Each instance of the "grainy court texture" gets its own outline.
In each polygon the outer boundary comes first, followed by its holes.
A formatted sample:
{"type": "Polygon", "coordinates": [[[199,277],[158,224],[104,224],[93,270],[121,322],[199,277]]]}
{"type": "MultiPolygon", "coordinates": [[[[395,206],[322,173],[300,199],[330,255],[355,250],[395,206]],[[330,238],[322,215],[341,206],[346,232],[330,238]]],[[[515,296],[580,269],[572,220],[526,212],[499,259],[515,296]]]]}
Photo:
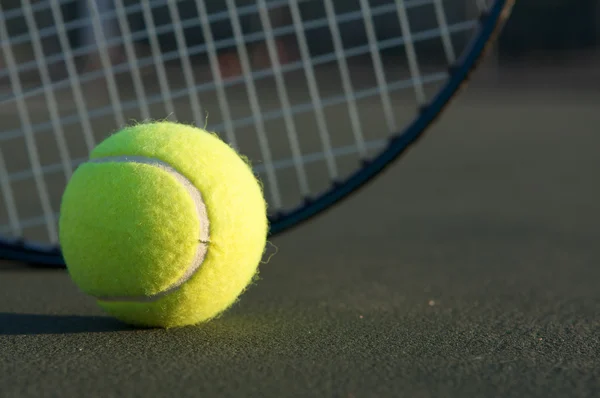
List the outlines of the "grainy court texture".
{"type": "Polygon", "coordinates": [[[106,317],[91,299],[80,293],[64,271],[27,270],[13,264],[2,264],[0,275],[0,397],[241,397],[533,397],[588,397],[600,395],[600,276],[598,243],[600,146],[600,112],[597,68],[569,65],[552,68],[533,64],[482,71],[418,146],[367,188],[323,216],[272,241],[279,251],[261,269],[261,278],[228,313],[206,325],[172,330],[135,330],[106,317]]]}

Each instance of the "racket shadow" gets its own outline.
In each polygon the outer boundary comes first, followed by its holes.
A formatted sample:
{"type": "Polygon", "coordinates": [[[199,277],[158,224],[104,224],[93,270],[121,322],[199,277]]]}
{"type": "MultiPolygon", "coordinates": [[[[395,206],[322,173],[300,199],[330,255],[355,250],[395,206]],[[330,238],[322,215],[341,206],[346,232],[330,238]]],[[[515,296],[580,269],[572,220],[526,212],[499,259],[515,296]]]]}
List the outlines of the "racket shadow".
{"type": "Polygon", "coordinates": [[[110,317],[94,316],[30,314],[0,312],[0,336],[5,335],[35,335],[58,334],[93,333],[124,331],[129,330],[133,329],[125,325],[110,317]]]}

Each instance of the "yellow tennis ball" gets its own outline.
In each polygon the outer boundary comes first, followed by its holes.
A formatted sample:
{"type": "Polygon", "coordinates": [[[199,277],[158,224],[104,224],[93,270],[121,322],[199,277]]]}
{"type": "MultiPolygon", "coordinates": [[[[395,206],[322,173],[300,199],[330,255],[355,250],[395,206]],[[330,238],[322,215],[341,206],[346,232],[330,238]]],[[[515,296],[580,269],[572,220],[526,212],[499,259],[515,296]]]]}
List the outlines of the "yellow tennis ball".
{"type": "Polygon", "coordinates": [[[265,247],[268,228],[266,205],[261,187],[247,162],[215,135],[195,127],[169,122],[142,123],[125,128],[109,137],[94,149],[88,161],[77,168],[67,186],[62,199],[59,224],[60,243],[69,274],[77,286],[84,292],[96,298],[98,303],[107,313],[129,324],[152,327],[174,327],[201,323],[217,316],[233,304],[255,277],[265,247]]]}

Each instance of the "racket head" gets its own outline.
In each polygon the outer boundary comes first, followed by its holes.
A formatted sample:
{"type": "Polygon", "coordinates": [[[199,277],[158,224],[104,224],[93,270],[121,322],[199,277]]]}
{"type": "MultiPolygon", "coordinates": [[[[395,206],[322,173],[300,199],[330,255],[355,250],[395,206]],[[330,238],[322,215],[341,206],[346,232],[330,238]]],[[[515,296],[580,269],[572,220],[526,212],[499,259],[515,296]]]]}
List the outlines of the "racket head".
{"type": "Polygon", "coordinates": [[[25,20],[26,33],[11,36],[5,27],[2,51],[7,68],[1,71],[0,79],[8,80],[11,89],[0,96],[0,103],[14,112],[0,131],[0,185],[5,203],[0,229],[0,258],[45,266],[65,267],[57,240],[56,219],[62,190],[75,167],[83,161],[96,143],[130,121],[164,117],[200,125],[218,133],[252,161],[264,185],[270,211],[271,236],[282,233],[334,206],[368,183],[418,141],[465,84],[508,17],[514,0],[497,0],[472,15],[448,10],[441,0],[347,2],[345,7],[328,0],[311,12],[312,1],[262,1],[245,5],[227,0],[221,10],[208,10],[203,1],[188,4],[189,10],[180,9],[167,2],[128,5],[116,0],[116,10],[93,7],[82,17],[67,22],[57,6],[50,4],[46,10],[65,30],[40,26],[34,17],[44,6],[26,1],[22,10],[4,10],[5,19],[25,20]],[[52,36],[61,52],[45,55],[42,42],[52,36]],[[19,44],[29,48],[33,58],[20,63],[15,51],[19,44]],[[120,32],[107,35],[105,21],[112,21],[120,32]],[[97,46],[85,42],[86,33],[100,39],[97,46]],[[82,43],[74,43],[68,33],[76,30],[82,43]],[[189,42],[193,32],[201,33],[202,41],[189,42]],[[113,59],[114,48],[120,49],[123,59],[113,59]],[[96,56],[97,69],[85,69],[96,56]],[[28,193],[33,205],[19,199],[28,193]],[[134,14],[138,16],[138,26],[129,21],[134,14]],[[396,28],[384,29],[394,20],[396,28]]]}

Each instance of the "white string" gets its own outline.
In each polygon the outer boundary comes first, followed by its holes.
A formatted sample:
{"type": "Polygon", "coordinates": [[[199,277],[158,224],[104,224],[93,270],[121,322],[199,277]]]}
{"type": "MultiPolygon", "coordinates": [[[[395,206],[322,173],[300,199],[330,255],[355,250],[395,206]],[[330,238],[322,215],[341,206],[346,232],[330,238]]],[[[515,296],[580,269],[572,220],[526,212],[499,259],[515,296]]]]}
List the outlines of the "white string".
{"type": "Polygon", "coordinates": [[[210,67],[214,83],[220,110],[225,132],[228,142],[233,148],[237,149],[237,142],[233,125],[231,112],[226,93],[223,84],[223,79],[221,74],[220,67],[215,44],[211,29],[207,11],[203,0],[196,0],[196,5],[199,16],[202,29],[206,44],[210,67]]]}
{"type": "Polygon", "coordinates": [[[14,195],[8,176],[8,170],[0,147],[0,187],[2,191],[9,220],[10,233],[14,236],[23,236],[23,230],[15,202],[14,195]]]}
{"type": "Polygon", "coordinates": [[[64,21],[61,10],[56,2],[50,2],[52,14],[54,20],[57,27],[57,33],[60,45],[61,51],[63,55],[67,70],[68,78],[73,93],[76,111],[82,126],[82,130],[83,136],[88,152],[91,152],[95,144],[91,123],[87,115],[86,101],[81,88],[81,84],[75,63],[74,58],[67,34],[64,28],[64,21]]]}
{"type": "Polygon", "coordinates": [[[331,180],[334,181],[338,179],[338,174],[337,165],[331,147],[330,134],[327,125],[319,92],[318,84],[315,76],[314,67],[311,61],[311,57],[306,39],[305,32],[302,28],[302,21],[300,13],[299,4],[298,0],[290,0],[290,9],[300,53],[303,67],[307,81],[310,96],[316,119],[319,134],[324,151],[327,167],[331,180]]]}
{"type": "MultiPolygon", "coordinates": [[[[180,58],[182,64],[185,83],[187,87],[191,88],[196,86],[194,75],[192,71],[190,58],[187,50],[187,46],[183,30],[181,26],[181,20],[178,8],[176,2],[168,1],[168,5],[170,16],[173,21],[174,27],[174,31],[180,58]]],[[[196,91],[189,89],[189,95],[190,103],[196,124],[202,123],[204,118],[202,115],[202,111],[196,91]]]]}
{"type": "MultiPolygon", "coordinates": [[[[142,10],[142,7],[147,6],[151,8],[163,6],[166,0],[144,0],[146,1],[130,4],[121,8],[116,11],[109,9],[102,12],[104,19],[109,19],[117,17],[117,14],[134,15],[142,10]]],[[[74,31],[78,29],[90,28],[88,20],[79,18],[65,23],[63,27],[66,31],[74,31]]],[[[20,8],[15,8],[0,16],[0,21],[7,21],[14,18],[22,18],[22,12],[20,8]]],[[[227,21],[229,18],[227,11],[214,13],[207,16],[210,24],[221,21],[227,21]]],[[[93,40],[90,44],[81,46],[75,51],[75,55],[80,56],[96,50],[96,45],[93,40]]],[[[15,46],[19,44],[25,44],[29,42],[29,33],[15,35],[11,37],[11,41],[15,46]]],[[[57,27],[53,26],[42,28],[39,33],[41,38],[54,37],[57,33],[57,27]]],[[[254,14],[258,11],[256,6],[250,5],[238,8],[238,15],[242,16],[254,14]]],[[[188,27],[192,27],[197,25],[197,20],[192,18],[181,22],[181,28],[185,30],[188,27]]],[[[137,31],[132,38],[134,40],[147,40],[149,36],[147,31],[137,31]]],[[[172,25],[164,25],[160,27],[156,27],[156,35],[172,32],[172,25]]],[[[37,65],[34,60],[21,65],[21,71],[37,69],[37,65]]],[[[267,3],[269,9],[286,4],[290,0],[278,0],[267,3]]],[[[49,64],[62,61],[59,53],[58,55],[48,57],[47,62],[49,64]]],[[[107,40],[107,44],[112,46],[120,43],[120,38],[111,38],[107,40]]],[[[35,13],[43,10],[38,5],[43,3],[36,3],[32,5],[32,11],[35,13]]],[[[53,6],[59,6],[55,1],[47,2],[53,6]]],[[[411,0],[414,2],[430,1],[432,0],[411,0]]],[[[0,71],[0,77],[5,77],[4,71],[0,71]]],[[[81,2],[85,4],[86,0],[75,0],[81,2]]],[[[301,0],[302,3],[314,0],[301,0]]],[[[100,0],[96,0],[104,2],[101,4],[106,4],[106,1],[100,0]]],[[[68,0],[69,3],[74,0],[68,0]]],[[[204,48],[201,52],[205,52],[204,48]]]]}
{"type": "MultiPolygon", "coordinates": [[[[336,148],[333,151],[333,155],[337,158],[342,159],[343,157],[356,155],[358,150],[354,144],[336,148]]],[[[319,151],[303,155],[303,161],[306,165],[324,160],[327,155],[323,152],[319,151]]],[[[27,228],[34,227],[45,224],[45,219],[41,217],[34,217],[21,220],[21,228],[27,228]]],[[[370,140],[364,142],[368,150],[380,150],[386,146],[388,142],[385,140],[370,140]]],[[[278,170],[283,170],[288,169],[294,166],[293,161],[289,159],[284,159],[273,162],[272,167],[278,170]]],[[[0,235],[10,233],[11,231],[10,227],[0,226],[0,235]]],[[[257,165],[255,168],[255,172],[260,174],[265,173],[265,169],[264,165],[257,165]]],[[[57,212],[54,216],[58,218],[59,214],[57,212]]],[[[81,159],[82,162],[88,159],[81,159]]]]}
{"type": "Polygon", "coordinates": [[[97,51],[103,69],[112,108],[117,126],[123,126],[125,123],[125,119],[113,70],[111,66],[112,62],[108,53],[108,49],[105,35],[103,27],[101,23],[102,19],[95,0],[88,0],[88,5],[90,6],[91,18],[90,18],[94,35],[97,45],[97,51]]]}
{"type": "MultiPolygon", "coordinates": [[[[328,27],[330,21],[325,17],[302,23],[301,29],[305,31],[328,27]]],[[[361,10],[344,13],[336,16],[339,23],[351,22],[363,18],[361,10]]],[[[386,14],[398,8],[394,3],[370,8],[372,17],[386,14]]],[[[248,44],[265,40],[264,31],[243,35],[243,40],[248,44]]],[[[236,38],[230,38],[210,43],[217,50],[235,46],[236,38]]],[[[471,20],[458,22],[452,25],[454,29],[451,33],[471,29],[476,22],[471,20]]],[[[427,30],[431,33],[424,35],[420,32],[415,32],[412,38],[416,43],[418,35],[424,40],[439,37],[440,33],[439,28],[427,30]]],[[[187,51],[190,56],[206,53],[209,43],[191,46],[187,51]]],[[[86,55],[89,51],[95,51],[95,45],[81,46],[72,51],[74,56],[86,55]]],[[[284,26],[273,29],[276,35],[290,34],[295,32],[296,27],[284,26]]],[[[102,76],[102,71],[88,73],[81,77],[81,83],[90,81],[102,76]]],[[[128,39],[133,41],[148,39],[148,31],[134,32],[128,39]]],[[[430,4],[433,0],[412,0],[410,3],[406,1],[405,6],[409,8],[430,4]]],[[[165,62],[178,59],[178,51],[170,51],[162,54],[162,58],[165,62]]],[[[20,71],[37,70],[37,64],[33,61],[20,64],[20,71]]],[[[154,57],[148,57],[141,57],[138,61],[140,67],[154,65],[154,57]]],[[[62,62],[62,54],[48,56],[46,60],[47,64],[62,62]]],[[[131,66],[127,64],[113,66],[113,73],[127,72],[131,66]]],[[[155,34],[168,33],[171,28],[163,26],[155,29],[155,34]]],[[[26,91],[26,98],[40,94],[39,88],[26,91]]],[[[116,45],[121,44],[121,38],[106,40],[106,45],[116,45]]],[[[223,18],[216,18],[214,13],[206,19],[210,24],[223,18]]],[[[70,83],[63,81],[56,84],[55,89],[64,88],[70,83]]],[[[194,19],[182,24],[182,28],[198,23],[194,19]]],[[[14,96],[4,98],[0,97],[0,104],[8,100],[12,101],[14,96]]],[[[403,38],[397,38],[403,44],[403,38]]],[[[0,71],[0,78],[3,72],[0,71]]]]}
{"type": "MultiPolygon", "coordinates": [[[[404,90],[412,87],[412,80],[389,81],[386,90],[390,93],[401,90],[404,90]]],[[[376,86],[369,88],[356,91],[354,96],[357,100],[366,99],[371,97],[380,96],[380,87],[376,86]]],[[[328,97],[321,100],[323,109],[333,106],[344,104],[346,100],[345,94],[328,97]]],[[[314,111],[312,102],[292,106],[291,111],[292,115],[299,115],[314,111]]],[[[11,173],[9,177],[12,182],[24,180],[31,178],[33,174],[30,169],[11,173]]],[[[425,84],[439,83],[447,78],[447,72],[442,73],[428,75],[423,79],[425,84]]],[[[234,128],[240,128],[252,126],[255,124],[252,116],[249,117],[235,120],[233,124],[234,128]]],[[[44,165],[41,170],[45,174],[57,173],[61,169],[60,164],[44,165]]],[[[264,121],[276,120],[282,118],[278,111],[265,112],[263,116],[264,121]]],[[[335,149],[331,149],[332,152],[322,151],[324,160],[330,155],[335,159],[335,149]]],[[[74,159],[72,165],[76,166],[88,160],[86,158],[74,159]]],[[[212,127],[218,130],[223,129],[223,124],[218,124],[212,127]]],[[[257,165],[257,169],[265,169],[265,166],[257,165]]],[[[302,159],[304,163],[304,155],[302,159]]]]}
{"type": "Polygon", "coordinates": [[[301,194],[305,197],[309,196],[310,190],[306,173],[301,157],[302,156],[296,128],[290,109],[291,107],[285,81],[281,70],[281,66],[273,34],[273,31],[266,6],[265,0],[258,0],[259,14],[267,39],[266,42],[270,60],[274,73],[278,95],[281,102],[284,121],[297,176],[301,194]]]}
{"type": "MultiPolygon", "coordinates": [[[[23,133],[35,183],[41,204],[44,219],[49,240],[54,244],[58,239],[55,224],[54,213],[51,206],[48,192],[42,171],[38,152],[35,141],[31,122],[25,101],[21,99],[16,99],[17,109],[23,133]]],[[[22,96],[23,92],[18,70],[18,65],[15,59],[12,49],[8,40],[0,40],[6,64],[5,66],[8,70],[12,87],[17,96],[22,96]]],[[[8,38],[9,36],[5,25],[0,22],[0,36],[8,38]]],[[[0,3],[0,15],[3,10],[1,1],[0,3]]]]}
{"type": "MultiPolygon", "coordinates": [[[[476,21],[470,20],[450,25],[449,29],[452,34],[462,33],[471,30],[477,25],[476,21]]],[[[433,39],[439,36],[440,29],[436,28],[416,33],[412,36],[414,41],[423,41],[433,39]]],[[[382,51],[404,45],[405,41],[402,37],[393,37],[379,42],[379,46],[382,51]]],[[[370,50],[368,45],[362,46],[363,45],[344,50],[344,54],[346,58],[367,54],[370,50]]],[[[112,106],[91,109],[88,113],[88,118],[94,118],[110,116],[112,111],[112,106]]],[[[315,67],[336,60],[337,55],[332,53],[318,56],[312,58],[312,65],[315,67]]],[[[0,141],[6,140],[21,136],[21,131],[18,129],[0,132],[0,141]]],[[[213,81],[207,83],[203,83],[193,88],[196,92],[209,92],[216,89],[213,81]]],[[[303,69],[303,63],[301,61],[291,63],[282,67],[282,71],[289,72],[303,69]]],[[[47,122],[37,123],[33,128],[35,133],[46,131],[51,129],[51,124],[47,122]]],[[[221,84],[227,87],[231,87],[244,82],[244,77],[228,79],[221,84]]],[[[266,70],[252,73],[254,81],[268,77],[272,75],[272,71],[266,70]]],[[[63,125],[70,125],[79,122],[78,115],[74,114],[63,117],[63,125]]],[[[180,98],[187,95],[189,88],[175,91],[171,94],[173,99],[180,98]]],[[[137,101],[128,101],[123,103],[123,109],[128,110],[137,109],[138,105],[137,101]]],[[[159,94],[148,97],[148,104],[155,104],[163,102],[160,94],[159,94]]],[[[54,85],[55,89],[66,87],[68,86],[65,84],[58,83],[54,85]]],[[[114,70],[127,70],[124,66],[114,70]]],[[[27,99],[30,95],[20,97],[27,99]]],[[[423,76],[423,80],[427,79],[423,76]]],[[[84,81],[83,77],[80,81],[84,81]]]]}
{"type": "Polygon", "coordinates": [[[366,148],[364,142],[364,136],[359,118],[358,108],[353,93],[354,90],[352,86],[351,80],[346,58],[344,54],[343,44],[337,23],[335,12],[332,0],[324,0],[325,9],[329,23],[329,27],[331,31],[335,54],[337,58],[344,92],[345,93],[352,130],[358,149],[358,153],[362,158],[366,158],[367,154],[366,148]]]}
{"type": "Polygon", "coordinates": [[[370,6],[367,0],[360,0],[361,9],[363,13],[367,37],[368,40],[376,78],[378,85],[380,88],[382,105],[389,133],[396,133],[397,127],[389,94],[386,89],[387,85],[385,74],[376,35],[371,13],[370,6]]]}
{"type": "MultiPolygon", "coordinates": [[[[395,91],[407,89],[412,87],[412,80],[389,81],[386,89],[390,93],[395,91]]],[[[345,95],[342,94],[324,98],[320,100],[323,109],[332,106],[339,105],[345,103],[345,95]]],[[[377,86],[356,91],[354,95],[355,99],[364,99],[375,96],[380,95],[380,87],[377,86]]],[[[308,102],[292,106],[291,111],[292,115],[299,115],[305,113],[314,111],[313,102],[308,102]]],[[[447,72],[427,75],[423,79],[424,84],[439,83],[447,78],[447,72]]],[[[252,126],[254,122],[252,116],[244,118],[236,119],[233,123],[234,128],[240,128],[252,126]]],[[[29,178],[33,175],[29,170],[12,173],[10,177],[12,181],[29,178]]],[[[263,121],[277,120],[281,118],[280,111],[276,110],[263,113],[263,121]]],[[[42,168],[45,173],[58,170],[57,165],[49,165],[42,168]]],[[[72,165],[76,165],[86,160],[84,159],[75,159],[72,165]]],[[[217,124],[212,127],[218,130],[223,129],[223,124],[217,124]]]]}
{"type": "Polygon", "coordinates": [[[426,101],[426,98],[422,82],[421,75],[419,68],[411,30],[406,8],[403,0],[396,1],[397,7],[397,11],[400,21],[400,25],[403,37],[405,41],[405,47],[411,76],[414,83],[414,89],[418,105],[424,105],[426,101]]]}
{"type": "Polygon", "coordinates": [[[167,115],[176,117],[176,114],[166,72],[164,65],[165,59],[161,55],[160,44],[159,44],[151,8],[147,3],[142,3],[143,17],[146,29],[148,32],[148,37],[150,44],[150,50],[152,54],[153,64],[156,69],[160,91],[160,92],[167,115]]]}
{"type": "Polygon", "coordinates": [[[50,121],[52,125],[52,129],[57,145],[66,181],[72,176],[72,170],[70,162],[70,157],[66,142],[58,108],[56,98],[52,89],[52,84],[49,72],[47,66],[44,62],[44,56],[40,37],[36,34],[38,31],[34,15],[30,12],[30,4],[29,0],[24,0],[23,8],[26,24],[28,29],[32,35],[31,43],[33,48],[35,58],[39,65],[40,78],[44,89],[45,103],[50,114],[50,121]]]}
{"type": "Polygon", "coordinates": [[[448,26],[443,3],[442,4],[442,0],[434,0],[434,7],[437,21],[440,28],[442,42],[446,56],[449,65],[453,65],[456,60],[456,58],[448,26]]]}
{"type": "MultiPolygon", "coordinates": [[[[11,19],[16,18],[22,17],[22,11],[20,7],[16,7],[9,10],[0,13],[0,23],[4,23],[11,19]]],[[[39,12],[48,10],[51,6],[50,2],[36,2],[31,4],[31,10],[34,14],[39,12]]],[[[72,3],[72,0],[56,0],[52,3],[56,3],[58,6],[62,5],[72,3]]],[[[9,4],[14,4],[13,2],[9,4]]]]}
{"type": "Polygon", "coordinates": [[[282,206],[281,196],[274,168],[272,166],[272,157],[261,111],[260,106],[257,100],[258,96],[251,73],[250,63],[248,53],[243,38],[242,31],[234,0],[225,0],[230,14],[230,20],[236,40],[236,46],[242,69],[243,78],[248,92],[248,99],[255,125],[258,139],[267,173],[267,178],[272,201],[272,207],[276,210],[280,210],[282,206]]]}
{"type": "Polygon", "coordinates": [[[124,12],[124,7],[123,0],[115,0],[116,15],[122,36],[122,40],[128,65],[129,65],[133,81],[133,87],[137,102],[138,102],[141,116],[143,120],[148,120],[151,116],[142,78],[140,71],[140,67],[133,43],[131,31],[127,20],[127,16],[124,12]]]}
{"type": "MultiPolygon", "coordinates": [[[[451,34],[461,33],[468,31],[474,28],[478,24],[474,21],[467,21],[454,24],[449,27],[451,34]]],[[[394,37],[379,42],[380,49],[384,50],[397,47],[404,45],[405,41],[402,37],[394,37]]],[[[107,106],[94,109],[88,112],[88,118],[94,118],[103,117],[111,115],[112,110],[112,106],[107,106]]],[[[368,45],[363,46],[359,46],[349,49],[345,49],[344,54],[346,58],[367,54],[370,50],[368,45]]],[[[414,40],[429,40],[439,36],[439,29],[436,28],[417,33],[413,37],[414,40]]],[[[336,60],[337,55],[332,53],[318,56],[312,58],[312,64],[314,67],[336,60]]],[[[0,141],[6,140],[21,136],[21,131],[19,129],[0,132],[0,141]]],[[[215,89],[215,82],[209,82],[200,84],[192,89],[198,92],[209,92],[215,89]]],[[[290,72],[303,69],[303,62],[295,62],[284,66],[282,70],[286,72],[290,72]]],[[[221,84],[227,87],[232,87],[244,82],[244,77],[228,79],[221,84]]],[[[272,70],[253,72],[252,76],[255,81],[272,75],[272,70]]],[[[34,125],[34,132],[37,133],[49,130],[52,124],[45,122],[34,125]]],[[[79,121],[77,114],[63,117],[63,125],[75,124],[79,121]]],[[[189,88],[184,89],[172,92],[172,99],[180,98],[187,95],[189,88]]],[[[128,101],[123,103],[123,109],[128,110],[137,109],[138,105],[137,101],[128,101]]],[[[148,97],[148,104],[157,104],[162,102],[162,96],[159,94],[148,97]]],[[[54,85],[55,89],[63,85],[59,83],[54,85]]],[[[124,67],[119,70],[126,70],[124,67]]],[[[423,76],[422,80],[427,79],[423,76]]],[[[21,96],[22,99],[27,96],[21,96]]]]}

